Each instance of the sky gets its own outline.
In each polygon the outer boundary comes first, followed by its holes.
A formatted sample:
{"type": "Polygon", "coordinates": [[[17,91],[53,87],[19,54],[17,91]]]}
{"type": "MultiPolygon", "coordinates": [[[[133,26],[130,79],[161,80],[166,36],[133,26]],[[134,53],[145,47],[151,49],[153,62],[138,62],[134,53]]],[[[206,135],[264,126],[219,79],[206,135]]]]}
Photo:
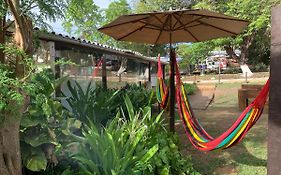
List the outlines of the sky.
{"type": "Polygon", "coordinates": [[[112,0],[94,0],[95,4],[101,7],[102,8],[107,8],[109,4],[112,0]]]}
{"type": "MultiPolygon", "coordinates": [[[[53,29],[56,33],[67,34],[64,30],[61,24],[63,22],[61,21],[56,21],[55,23],[51,23],[51,25],[53,29]]],[[[101,8],[107,8],[110,3],[111,2],[115,0],[93,0],[97,6],[98,5],[101,8]]]]}

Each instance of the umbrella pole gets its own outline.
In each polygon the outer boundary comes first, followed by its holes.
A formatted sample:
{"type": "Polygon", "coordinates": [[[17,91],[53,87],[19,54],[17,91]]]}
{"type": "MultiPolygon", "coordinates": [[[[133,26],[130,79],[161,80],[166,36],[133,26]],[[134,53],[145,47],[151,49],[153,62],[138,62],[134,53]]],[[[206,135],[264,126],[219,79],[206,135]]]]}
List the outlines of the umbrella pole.
{"type": "Polygon", "coordinates": [[[175,59],[172,57],[176,54],[173,53],[171,41],[172,35],[170,31],[170,68],[171,74],[170,81],[170,108],[169,106],[170,114],[170,131],[174,133],[175,131],[175,73],[174,75],[175,69],[174,71],[175,65],[175,59]]]}

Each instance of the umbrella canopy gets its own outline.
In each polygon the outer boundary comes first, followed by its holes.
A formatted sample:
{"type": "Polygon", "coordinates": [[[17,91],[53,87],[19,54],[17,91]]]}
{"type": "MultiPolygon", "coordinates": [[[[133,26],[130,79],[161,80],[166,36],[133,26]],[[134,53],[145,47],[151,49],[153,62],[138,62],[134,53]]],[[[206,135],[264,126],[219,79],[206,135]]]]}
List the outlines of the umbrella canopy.
{"type": "Polygon", "coordinates": [[[99,31],[108,35],[119,41],[126,41],[151,44],[161,44],[185,42],[198,42],[218,38],[237,35],[248,25],[248,21],[243,20],[222,14],[209,11],[207,10],[199,9],[197,10],[183,10],[175,11],[157,12],[142,14],[134,14],[121,16],[112,22],[100,28],[99,31]]]}
{"type": "MultiPolygon", "coordinates": [[[[222,14],[200,9],[201,10],[184,10],[148,13],[127,15],[121,16],[112,22],[99,29],[99,31],[108,35],[120,41],[126,41],[151,44],[165,44],[170,43],[170,50],[171,48],[171,43],[188,42],[198,42],[229,36],[233,36],[238,34],[248,25],[248,21],[243,20],[222,14]]],[[[170,72],[171,70],[170,79],[170,105],[169,109],[170,113],[170,131],[175,132],[175,115],[174,111],[175,101],[175,83],[174,78],[175,58],[175,54],[173,50],[170,51],[170,72]]]]}

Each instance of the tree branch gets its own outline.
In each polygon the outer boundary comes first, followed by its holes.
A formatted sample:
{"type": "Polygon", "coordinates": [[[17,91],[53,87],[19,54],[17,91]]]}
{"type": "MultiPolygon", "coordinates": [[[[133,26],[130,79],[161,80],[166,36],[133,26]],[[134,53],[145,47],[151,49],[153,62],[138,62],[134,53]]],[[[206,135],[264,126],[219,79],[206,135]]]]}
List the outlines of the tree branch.
{"type": "Polygon", "coordinates": [[[21,16],[27,12],[28,11],[36,7],[38,7],[38,5],[33,5],[35,6],[31,6],[27,8],[26,8],[23,10],[22,11],[20,15],[21,16]]]}
{"type": "Polygon", "coordinates": [[[4,0],[10,9],[13,15],[13,17],[14,17],[16,22],[20,24],[21,22],[17,7],[16,8],[11,0],[4,0]]]}
{"type": "Polygon", "coordinates": [[[15,21],[11,21],[9,24],[5,25],[4,23],[3,28],[4,31],[8,29],[12,24],[14,24],[15,21]]]}
{"type": "Polygon", "coordinates": [[[32,6],[34,2],[35,4],[35,0],[33,0],[26,6],[27,7],[23,9],[21,15],[28,11],[28,10],[32,9],[32,6]]]}

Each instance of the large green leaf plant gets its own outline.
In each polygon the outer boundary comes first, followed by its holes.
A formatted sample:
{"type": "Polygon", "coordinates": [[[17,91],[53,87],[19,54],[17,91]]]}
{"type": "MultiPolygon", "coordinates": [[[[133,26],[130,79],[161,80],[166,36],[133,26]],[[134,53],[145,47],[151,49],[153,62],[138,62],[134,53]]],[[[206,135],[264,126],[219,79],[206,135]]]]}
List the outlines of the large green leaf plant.
{"type": "Polygon", "coordinates": [[[30,84],[33,86],[34,92],[30,97],[30,104],[21,121],[21,130],[20,135],[22,154],[23,163],[26,168],[32,171],[42,171],[47,169],[47,165],[56,165],[58,162],[56,154],[56,148],[61,146],[62,143],[66,141],[65,136],[71,128],[75,128],[79,129],[81,125],[81,122],[69,117],[70,115],[68,111],[64,109],[59,99],[56,99],[54,95],[56,90],[59,86],[66,78],[55,79],[53,72],[50,70],[43,70],[43,71],[34,75],[31,80],[30,84]]]}

